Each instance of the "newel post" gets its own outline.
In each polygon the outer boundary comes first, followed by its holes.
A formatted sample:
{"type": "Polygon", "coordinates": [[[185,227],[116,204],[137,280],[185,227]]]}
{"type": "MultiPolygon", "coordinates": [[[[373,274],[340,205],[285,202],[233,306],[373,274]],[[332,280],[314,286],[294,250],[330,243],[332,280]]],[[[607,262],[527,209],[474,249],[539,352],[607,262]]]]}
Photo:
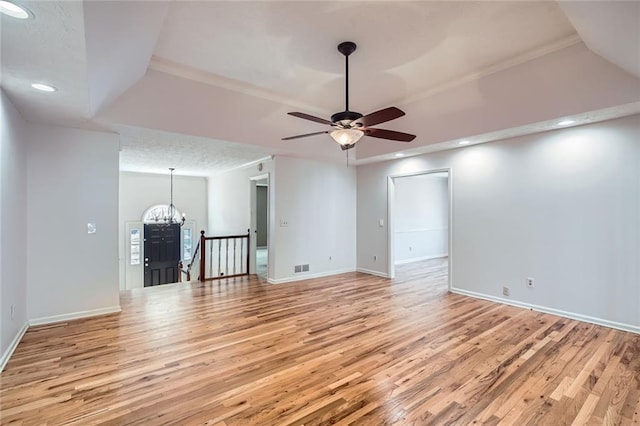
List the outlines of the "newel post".
{"type": "Polygon", "coordinates": [[[247,255],[246,264],[247,268],[246,270],[247,275],[250,274],[250,255],[251,251],[250,240],[250,236],[251,232],[249,228],[247,231],[247,255]]]}
{"type": "Polygon", "coordinates": [[[201,247],[200,254],[200,281],[203,282],[205,281],[205,265],[206,257],[205,250],[206,252],[205,239],[205,231],[201,229],[200,244],[200,249],[201,247]]]}

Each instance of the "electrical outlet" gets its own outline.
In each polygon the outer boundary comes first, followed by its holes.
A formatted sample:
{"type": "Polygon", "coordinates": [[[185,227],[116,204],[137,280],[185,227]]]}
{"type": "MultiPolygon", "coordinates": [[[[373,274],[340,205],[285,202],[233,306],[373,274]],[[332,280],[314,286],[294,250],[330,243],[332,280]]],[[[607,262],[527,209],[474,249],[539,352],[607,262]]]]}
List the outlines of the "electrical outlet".
{"type": "Polygon", "coordinates": [[[280,222],[280,227],[288,227],[288,220],[284,219],[281,219],[280,222]]]}
{"type": "Polygon", "coordinates": [[[11,304],[10,309],[10,314],[11,320],[13,320],[15,315],[15,305],[13,304],[11,304]]]}
{"type": "Polygon", "coordinates": [[[503,287],[502,294],[505,296],[509,296],[510,294],[510,292],[509,287],[505,287],[507,286],[503,287]]]}
{"type": "Polygon", "coordinates": [[[526,280],[526,283],[527,287],[532,288],[534,288],[534,278],[530,277],[529,276],[526,280]]]}

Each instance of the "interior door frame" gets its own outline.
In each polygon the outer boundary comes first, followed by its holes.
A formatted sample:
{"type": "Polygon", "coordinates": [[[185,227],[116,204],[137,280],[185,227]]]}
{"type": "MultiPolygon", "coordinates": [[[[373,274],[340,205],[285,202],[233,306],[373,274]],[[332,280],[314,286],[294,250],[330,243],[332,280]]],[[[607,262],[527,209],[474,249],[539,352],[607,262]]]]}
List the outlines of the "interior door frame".
{"type": "Polygon", "coordinates": [[[257,182],[266,178],[268,191],[267,196],[267,250],[268,254],[267,265],[267,277],[270,277],[272,252],[271,254],[271,203],[272,191],[270,173],[266,172],[249,178],[250,192],[250,266],[249,273],[255,275],[256,271],[257,227],[257,182]]]}
{"type": "Polygon", "coordinates": [[[394,215],[395,205],[395,179],[400,178],[446,172],[448,176],[447,180],[448,190],[449,217],[448,218],[448,290],[451,291],[453,279],[453,208],[453,175],[452,168],[432,169],[401,174],[389,175],[387,177],[387,238],[388,245],[387,248],[387,258],[388,262],[387,269],[389,278],[395,278],[395,219],[394,215]]]}

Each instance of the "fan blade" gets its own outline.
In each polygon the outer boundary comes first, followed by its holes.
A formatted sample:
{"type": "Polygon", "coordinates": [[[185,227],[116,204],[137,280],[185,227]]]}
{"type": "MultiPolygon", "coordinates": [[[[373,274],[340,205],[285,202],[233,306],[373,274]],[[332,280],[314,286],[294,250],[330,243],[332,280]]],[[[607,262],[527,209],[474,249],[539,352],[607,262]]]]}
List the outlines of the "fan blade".
{"type": "Polygon", "coordinates": [[[364,135],[378,138],[391,140],[403,142],[409,142],[413,141],[416,137],[415,135],[394,131],[382,129],[368,128],[364,130],[366,134],[364,135]]]}
{"type": "Polygon", "coordinates": [[[316,135],[330,133],[327,131],[320,131],[322,132],[317,132],[306,134],[288,137],[282,138],[282,140],[289,140],[307,137],[316,135]]]}
{"type": "Polygon", "coordinates": [[[376,125],[396,119],[405,115],[403,111],[395,107],[390,107],[366,115],[355,121],[361,123],[366,127],[376,125]]]}
{"type": "Polygon", "coordinates": [[[331,125],[334,124],[330,121],[317,117],[307,114],[299,112],[289,112],[288,114],[293,116],[296,117],[316,122],[323,124],[331,125]]]}

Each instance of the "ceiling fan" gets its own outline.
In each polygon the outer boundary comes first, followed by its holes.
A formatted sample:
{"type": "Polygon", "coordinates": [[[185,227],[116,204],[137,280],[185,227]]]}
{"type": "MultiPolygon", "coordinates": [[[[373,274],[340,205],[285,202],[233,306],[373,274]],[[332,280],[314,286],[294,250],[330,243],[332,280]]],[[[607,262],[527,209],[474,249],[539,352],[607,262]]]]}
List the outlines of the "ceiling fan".
{"type": "Polygon", "coordinates": [[[395,107],[389,107],[363,116],[357,112],[349,111],[349,66],[348,57],[355,51],[357,46],[354,42],[347,41],[339,44],[337,48],[339,52],[345,56],[345,111],[336,113],[331,116],[331,121],[300,112],[288,112],[289,115],[331,126],[334,129],[282,138],[282,140],[289,140],[323,134],[328,134],[340,145],[342,150],[347,150],[354,147],[357,142],[364,136],[403,142],[410,142],[415,139],[415,135],[389,130],[369,127],[390,121],[405,115],[403,111],[395,107]]]}

